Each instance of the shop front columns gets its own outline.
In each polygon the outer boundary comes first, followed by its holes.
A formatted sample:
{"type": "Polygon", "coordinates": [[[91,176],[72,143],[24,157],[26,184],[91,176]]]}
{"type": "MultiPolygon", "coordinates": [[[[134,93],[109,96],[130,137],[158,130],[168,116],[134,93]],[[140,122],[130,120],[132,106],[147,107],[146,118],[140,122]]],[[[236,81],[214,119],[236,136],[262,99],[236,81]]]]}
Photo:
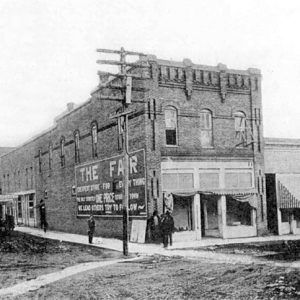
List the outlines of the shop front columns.
{"type": "Polygon", "coordinates": [[[218,202],[218,226],[221,238],[226,238],[227,236],[226,216],[226,197],[227,196],[223,195],[219,197],[218,202]]]}
{"type": "Polygon", "coordinates": [[[200,240],[202,238],[201,231],[201,213],[200,194],[196,193],[193,200],[193,208],[194,216],[193,220],[194,222],[193,227],[195,231],[196,236],[196,240],[200,240]]]}

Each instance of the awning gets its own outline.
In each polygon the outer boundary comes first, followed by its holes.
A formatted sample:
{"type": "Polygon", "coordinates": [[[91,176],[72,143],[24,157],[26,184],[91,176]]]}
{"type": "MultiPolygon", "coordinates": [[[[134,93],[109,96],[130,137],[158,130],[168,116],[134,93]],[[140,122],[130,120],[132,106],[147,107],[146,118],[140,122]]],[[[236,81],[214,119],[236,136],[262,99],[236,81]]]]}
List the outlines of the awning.
{"type": "Polygon", "coordinates": [[[277,177],[278,189],[278,196],[279,208],[291,209],[296,208],[300,208],[300,176],[294,175],[278,175],[277,177]]]}
{"type": "Polygon", "coordinates": [[[181,191],[182,190],[174,191],[166,191],[164,192],[165,198],[164,196],[165,205],[169,205],[170,204],[165,204],[170,202],[172,207],[173,207],[173,199],[170,195],[182,197],[191,197],[198,193],[198,194],[209,195],[220,195],[218,196],[224,195],[231,196],[234,200],[242,202],[248,202],[251,207],[257,208],[258,204],[257,203],[257,191],[254,187],[249,189],[225,189],[203,190],[198,190],[194,189],[181,191]]]}
{"type": "Polygon", "coordinates": [[[257,194],[257,190],[253,188],[248,188],[250,189],[217,189],[209,190],[199,191],[200,194],[207,194],[224,195],[231,195],[229,196],[236,195],[240,195],[242,198],[242,196],[255,195],[257,194]]]}

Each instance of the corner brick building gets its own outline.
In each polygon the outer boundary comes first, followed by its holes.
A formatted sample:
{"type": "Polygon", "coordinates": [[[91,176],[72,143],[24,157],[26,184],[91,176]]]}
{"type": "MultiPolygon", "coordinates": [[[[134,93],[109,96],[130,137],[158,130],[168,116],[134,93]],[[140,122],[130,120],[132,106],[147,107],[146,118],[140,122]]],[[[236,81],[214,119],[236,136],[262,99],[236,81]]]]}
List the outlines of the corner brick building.
{"type": "MultiPolygon", "coordinates": [[[[133,79],[132,102],[128,108],[131,112],[128,127],[131,176],[130,196],[131,220],[145,221],[156,209],[160,213],[172,209],[176,228],[175,239],[198,239],[205,236],[229,237],[252,236],[263,234],[267,228],[264,170],[264,147],[261,108],[261,75],[258,69],[232,70],[221,64],[215,67],[194,64],[186,59],[181,62],[160,60],[153,56],[143,58],[144,68],[131,68],[130,73],[140,75],[142,79],[133,79]]],[[[17,221],[31,227],[39,224],[38,212],[34,207],[41,198],[46,198],[47,220],[51,229],[86,234],[87,217],[91,211],[96,216],[97,234],[104,236],[122,237],[122,217],[120,213],[122,200],[122,120],[117,121],[111,117],[122,110],[122,102],[101,100],[106,97],[121,98],[120,83],[119,79],[109,80],[100,74],[101,84],[91,94],[90,99],[78,106],[69,103],[66,111],[56,118],[52,127],[26,143],[0,158],[0,174],[2,197],[10,197],[15,204],[14,213],[17,221]]]]}

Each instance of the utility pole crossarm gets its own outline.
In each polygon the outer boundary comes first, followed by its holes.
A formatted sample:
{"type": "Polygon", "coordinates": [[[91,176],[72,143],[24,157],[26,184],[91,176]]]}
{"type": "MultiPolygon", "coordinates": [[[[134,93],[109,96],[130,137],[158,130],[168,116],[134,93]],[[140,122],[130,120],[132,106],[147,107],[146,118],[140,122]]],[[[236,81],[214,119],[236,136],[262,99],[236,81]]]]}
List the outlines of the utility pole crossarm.
{"type": "Polygon", "coordinates": [[[145,64],[147,62],[143,63],[134,63],[124,62],[112,60],[98,60],[96,61],[99,65],[100,64],[117,65],[122,66],[135,67],[148,68],[149,66],[145,64]]]}
{"type": "Polygon", "coordinates": [[[146,57],[147,55],[143,53],[139,52],[120,50],[100,49],[102,48],[96,50],[96,51],[101,53],[116,54],[134,55],[139,56],[144,56],[146,57]]]}
{"type": "Polygon", "coordinates": [[[133,74],[116,74],[108,72],[98,71],[98,75],[102,75],[111,76],[122,78],[127,77],[131,77],[135,79],[148,79],[150,78],[146,78],[139,75],[133,74]]]}
{"type": "Polygon", "coordinates": [[[130,111],[125,111],[114,115],[110,116],[110,119],[113,119],[128,115],[136,112],[136,110],[132,110],[130,111]]]}
{"type": "Polygon", "coordinates": [[[116,101],[118,101],[123,102],[124,100],[124,98],[122,97],[112,97],[99,95],[98,97],[97,95],[97,99],[100,100],[116,101]]]}
{"type": "MultiPolygon", "coordinates": [[[[146,92],[150,90],[145,88],[139,87],[141,88],[137,87],[132,87],[132,91],[141,92],[146,92]]],[[[125,87],[113,85],[110,85],[106,86],[106,87],[118,90],[124,90],[125,88],[125,87]]]]}

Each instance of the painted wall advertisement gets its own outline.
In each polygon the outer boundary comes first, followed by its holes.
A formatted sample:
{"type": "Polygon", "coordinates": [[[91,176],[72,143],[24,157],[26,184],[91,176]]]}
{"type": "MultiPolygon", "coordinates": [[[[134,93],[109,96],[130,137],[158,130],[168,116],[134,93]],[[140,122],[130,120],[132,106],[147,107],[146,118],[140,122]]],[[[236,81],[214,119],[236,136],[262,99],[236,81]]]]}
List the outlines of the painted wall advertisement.
{"type": "MultiPolygon", "coordinates": [[[[121,216],[123,212],[123,176],[124,172],[122,155],[103,160],[95,161],[81,165],[75,166],[76,190],[76,197],[78,208],[78,216],[87,216],[92,213],[95,215],[112,216],[121,216]]],[[[145,165],[145,157],[144,150],[139,150],[129,155],[129,214],[133,216],[146,216],[146,188],[145,165]]]]}

